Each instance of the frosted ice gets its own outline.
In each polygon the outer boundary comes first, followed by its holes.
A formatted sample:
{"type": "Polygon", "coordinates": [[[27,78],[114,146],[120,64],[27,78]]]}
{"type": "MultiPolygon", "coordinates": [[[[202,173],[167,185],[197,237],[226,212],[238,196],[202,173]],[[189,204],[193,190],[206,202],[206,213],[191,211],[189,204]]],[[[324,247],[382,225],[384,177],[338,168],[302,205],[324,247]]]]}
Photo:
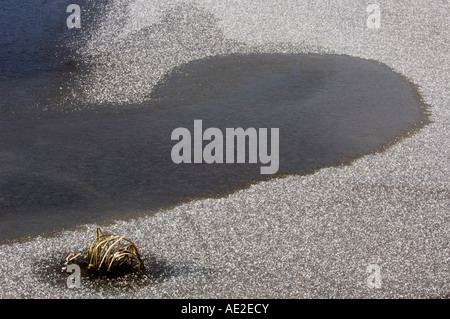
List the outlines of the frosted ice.
{"type": "Polygon", "coordinates": [[[64,232],[53,237],[43,237],[0,246],[0,298],[7,298],[117,298],[175,298],[190,297],[261,298],[374,297],[393,298],[406,297],[449,298],[449,180],[450,174],[449,113],[449,5],[447,1],[411,1],[406,4],[395,1],[379,1],[382,21],[380,30],[368,30],[365,25],[367,1],[212,1],[174,1],[126,1],[128,7],[110,11],[111,20],[105,19],[105,30],[80,50],[87,62],[95,57],[107,67],[95,69],[86,89],[101,90],[86,96],[97,102],[141,99],[166,72],[185,62],[211,55],[239,52],[312,52],[344,54],[381,61],[419,85],[424,99],[431,107],[433,123],[383,152],[364,157],[347,166],[323,169],[309,176],[294,176],[257,184],[224,198],[195,201],[160,213],[156,216],[121,222],[105,227],[108,231],[125,234],[134,240],[148,260],[155,255],[162,270],[160,276],[122,289],[123,282],[116,282],[101,288],[84,278],[80,290],[68,289],[61,274],[56,271],[68,253],[86,246],[95,232],[95,225],[87,225],[85,229],[64,232]],[[366,267],[371,263],[379,264],[382,274],[382,289],[368,289],[366,267]],[[147,38],[147,46],[137,51],[132,49],[133,37],[147,38]],[[129,82],[126,92],[115,92],[116,83],[129,82]],[[111,30],[119,20],[120,29],[111,30]]]}

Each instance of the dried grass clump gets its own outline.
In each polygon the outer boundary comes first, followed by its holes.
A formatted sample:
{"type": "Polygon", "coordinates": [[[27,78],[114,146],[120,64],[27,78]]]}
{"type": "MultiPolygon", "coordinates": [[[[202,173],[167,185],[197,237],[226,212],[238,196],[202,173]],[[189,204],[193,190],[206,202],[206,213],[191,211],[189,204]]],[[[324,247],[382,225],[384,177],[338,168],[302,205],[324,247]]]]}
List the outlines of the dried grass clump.
{"type": "Polygon", "coordinates": [[[99,227],[97,230],[97,238],[93,241],[88,250],[88,269],[103,270],[109,272],[118,266],[120,266],[128,262],[132,265],[133,261],[137,262],[139,271],[144,267],[142,256],[137,246],[128,238],[124,236],[120,236],[113,234],[104,234],[99,227]]]}
{"type": "Polygon", "coordinates": [[[77,261],[77,256],[78,258],[81,254],[81,252],[71,252],[66,258],[66,260],[63,267],[62,268],[62,272],[66,272],[67,270],[68,265],[72,262],[76,263],[77,261]]]}
{"type": "MultiPolygon", "coordinates": [[[[133,263],[137,263],[139,272],[144,266],[142,256],[137,246],[128,238],[124,236],[120,236],[113,234],[104,234],[99,226],[97,229],[97,236],[88,249],[87,254],[87,269],[90,269],[103,272],[104,271],[110,273],[121,266],[127,264],[133,267],[133,263]]],[[[72,252],[67,257],[62,271],[66,270],[68,265],[72,262],[77,263],[77,259],[81,254],[81,252],[72,252]]]]}

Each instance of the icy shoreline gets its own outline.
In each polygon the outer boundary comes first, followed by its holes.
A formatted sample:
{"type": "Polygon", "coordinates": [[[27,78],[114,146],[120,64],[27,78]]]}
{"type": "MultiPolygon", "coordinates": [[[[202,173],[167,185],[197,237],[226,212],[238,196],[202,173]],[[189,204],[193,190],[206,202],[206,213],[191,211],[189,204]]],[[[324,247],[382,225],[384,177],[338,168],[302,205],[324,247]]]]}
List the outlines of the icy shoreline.
{"type": "Polygon", "coordinates": [[[212,12],[221,12],[221,25],[227,37],[254,43],[265,40],[259,37],[264,31],[269,42],[278,36],[284,41],[291,41],[313,47],[319,45],[336,53],[377,60],[391,67],[418,85],[425,102],[431,106],[433,122],[415,134],[383,152],[363,157],[349,166],[323,169],[312,175],[290,177],[261,183],[223,198],[202,200],[184,204],[151,217],[122,222],[106,227],[108,231],[126,234],[140,247],[144,256],[154,255],[161,260],[168,274],[148,284],[111,292],[94,290],[88,281],[83,281],[81,290],[71,289],[55,279],[60,273],[42,270],[62,261],[67,254],[89,243],[96,226],[88,225],[85,231],[65,232],[54,238],[40,238],[27,242],[0,246],[0,298],[204,298],[298,298],[374,298],[448,298],[449,222],[450,197],[448,183],[450,175],[449,118],[449,50],[448,5],[443,1],[431,1],[425,7],[421,1],[414,1],[407,7],[392,1],[380,1],[382,24],[380,30],[366,30],[364,24],[364,4],[354,5],[352,1],[341,1],[331,4],[326,1],[306,5],[297,23],[294,16],[270,22],[267,17],[281,17],[287,14],[288,2],[272,5],[273,12],[264,11],[254,17],[258,32],[246,33],[250,28],[245,18],[255,10],[249,5],[231,4],[226,10],[212,0],[209,5],[212,12]],[[381,289],[369,289],[366,284],[368,264],[379,264],[383,281],[381,289]],[[290,20],[289,33],[284,32],[290,20]],[[227,20],[232,16],[237,23],[227,20]]]}

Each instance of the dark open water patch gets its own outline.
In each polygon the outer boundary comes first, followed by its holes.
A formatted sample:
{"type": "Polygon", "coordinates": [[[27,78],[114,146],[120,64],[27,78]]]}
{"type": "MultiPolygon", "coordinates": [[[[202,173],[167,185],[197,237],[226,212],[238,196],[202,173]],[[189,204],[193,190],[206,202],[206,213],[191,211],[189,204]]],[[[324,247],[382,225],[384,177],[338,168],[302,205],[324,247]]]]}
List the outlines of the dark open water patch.
{"type": "Polygon", "coordinates": [[[26,235],[42,234],[87,223],[102,223],[116,219],[124,219],[176,205],[192,198],[222,196],[261,180],[289,174],[308,174],[322,167],[347,163],[356,158],[379,150],[426,123],[427,115],[424,105],[420,102],[416,88],[396,73],[375,62],[346,56],[309,55],[255,54],[214,57],[192,62],[177,68],[155,89],[150,100],[139,105],[99,107],[73,112],[46,112],[41,109],[30,112],[11,112],[11,108],[1,108],[0,125],[0,242],[26,235]],[[171,156],[172,147],[178,142],[170,139],[173,129],[183,127],[194,133],[194,120],[202,120],[203,130],[214,126],[225,134],[227,128],[279,128],[279,169],[275,175],[260,175],[261,163],[249,164],[247,156],[245,164],[173,163],[171,156]]]}

